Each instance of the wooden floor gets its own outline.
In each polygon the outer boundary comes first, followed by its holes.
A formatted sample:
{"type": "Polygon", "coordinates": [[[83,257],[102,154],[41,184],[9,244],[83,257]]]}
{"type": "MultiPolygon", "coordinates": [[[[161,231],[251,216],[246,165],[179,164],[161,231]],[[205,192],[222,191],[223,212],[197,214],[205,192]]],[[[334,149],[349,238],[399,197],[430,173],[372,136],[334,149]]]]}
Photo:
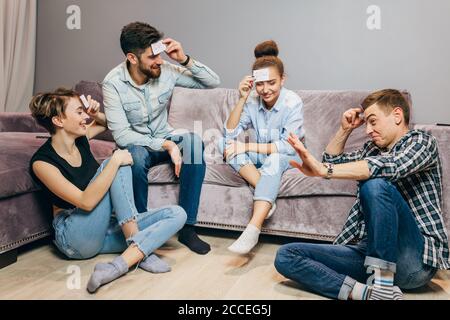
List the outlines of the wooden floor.
{"type": "MultiPolygon", "coordinates": [[[[85,288],[90,275],[96,263],[102,261],[109,261],[116,255],[101,255],[89,260],[81,261],[70,261],[62,258],[51,243],[45,241],[29,246],[19,253],[18,262],[0,270],[0,299],[177,299],[325,299],[319,296],[300,289],[295,283],[286,279],[276,272],[273,263],[276,251],[281,244],[287,241],[275,237],[263,236],[253,253],[246,256],[236,256],[226,249],[237,237],[239,233],[205,229],[201,229],[202,238],[211,244],[212,250],[209,254],[202,256],[191,252],[173,238],[157,252],[172,266],[172,271],[164,274],[151,274],[140,269],[132,270],[125,276],[103,287],[94,295],[89,294],[85,288]],[[73,287],[77,283],[72,281],[74,267],[81,271],[81,284],[79,289],[73,287]]],[[[450,300],[450,271],[439,271],[431,283],[423,288],[405,293],[405,299],[429,299],[450,300]]]]}

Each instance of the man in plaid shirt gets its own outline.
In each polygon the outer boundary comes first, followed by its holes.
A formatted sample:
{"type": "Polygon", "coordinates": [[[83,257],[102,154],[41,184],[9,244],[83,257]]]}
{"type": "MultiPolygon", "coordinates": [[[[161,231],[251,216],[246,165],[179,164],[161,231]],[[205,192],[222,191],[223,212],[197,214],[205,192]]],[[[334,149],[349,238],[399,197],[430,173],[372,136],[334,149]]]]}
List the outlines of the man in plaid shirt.
{"type": "Polygon", "coordinates": [[[291,163],[306,175],[339,179],[351,179],[360,181],[356,201],[341,232],[333,245],[300,243],[286,244],[279,249],[275,262],[276,269],[285,276],[298,282],[313,291],[330,298],[363,300],[402,299],[403,295],[400,288],[410,289],[422,286],[430,281],[438,269],[450,269],[448,238],[441,211],[442,172],[437,143],[433,136],[419,130],[409,130],[409,104],[398,90],[387,89],[375,92],[365,98],[360,108],[349,109],[343,115],[340,129],[324,151],[322,164],[313,157],[294,134],[288,140],[302,159],[302,163],[291,163]],[[371,139],[361,149],[351,153],[343,153],[345,144],[352,131],[366,122],[366,130],[371,139]]]}

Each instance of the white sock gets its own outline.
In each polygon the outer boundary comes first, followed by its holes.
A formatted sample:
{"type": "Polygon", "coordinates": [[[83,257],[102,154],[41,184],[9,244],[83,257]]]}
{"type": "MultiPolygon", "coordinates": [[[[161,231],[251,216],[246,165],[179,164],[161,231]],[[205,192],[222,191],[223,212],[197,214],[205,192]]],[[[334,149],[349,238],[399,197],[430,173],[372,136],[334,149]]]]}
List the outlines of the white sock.
{"type": "Polygon", "coordinates": [[[359,282],[356,282],[354,286],[351,294],[352,298],[352,300],[367,300],[369,291],[369,286],[366,285],[359,282]]]}
{"type": "Polygon", "coordinates": [[[239,238],[230,246],[227,248],[231,251],[235,253],[241,254],[245,254],[249,252],[256,245],[258,241],[259,235],[261,231],[255,226],[251,224],[248,224],[246,228],[239,238]]]}

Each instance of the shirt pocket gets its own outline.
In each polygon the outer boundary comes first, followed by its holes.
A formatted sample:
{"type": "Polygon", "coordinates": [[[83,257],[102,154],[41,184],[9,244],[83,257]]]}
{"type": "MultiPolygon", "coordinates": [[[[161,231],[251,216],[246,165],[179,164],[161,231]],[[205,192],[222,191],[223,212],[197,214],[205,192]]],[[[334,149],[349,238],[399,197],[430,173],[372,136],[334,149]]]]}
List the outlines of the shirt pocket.
{"type": "Polygon", "coordinates": [[[165,88],[162,92],[158,97],[159,106],[162,107],[166,106],[172,94],[172,89],[170,88],[165,88]]]}
{"type": "Polygon", "coordinates": [[[124,102],[123,105],[127,118],[130,124],[135,125],[143,122],[143,115],[141,103],[138,101],[135,102],[124,102]]]}

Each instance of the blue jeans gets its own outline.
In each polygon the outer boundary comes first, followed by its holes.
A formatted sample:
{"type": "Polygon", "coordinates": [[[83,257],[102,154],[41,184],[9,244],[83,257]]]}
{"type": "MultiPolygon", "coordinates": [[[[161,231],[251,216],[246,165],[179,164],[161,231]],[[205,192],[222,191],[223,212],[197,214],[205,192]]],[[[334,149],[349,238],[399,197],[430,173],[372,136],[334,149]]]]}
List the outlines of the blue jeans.
{"type": "MultiPolygon", "coordinates": [[[[55,246],[70,259],[88,259],[100,253],[122,253],[130,243],[134,243],[146,257],[172,237],[184,224],[186,220],[186,214],[180,206],[170,206],[148,211],[144,213],[138,213],[134,204],[132,181],[132,174],[130,166],[121,166],[118,171],[109,190],[93,210],[89,212],[77,208],[65,210],[57,214],[53,221],[53,225],[55,232],[55,246]],[[133,220],[137,221],[140,232],[126,240],[120,226],[133,220]]],[[[98,176],[110,159],[103,161],[92,181],[98,176]]]]}
{"type": "MultiPolygon", "coordinates": [[[[258,200],[266,201],[272,203],[276,200],[279,190],[282,176],[284,172],[292,167],[289,162],[290,160],[294,160],[300,163],[302,162],[299,156],[293,156],[277,153],[273,153],[269,155],[251,152],[246,152],[248,153],[239,154],[226,162],[237,172],[245,165],[250,164],[254,164],[257,169],[259,169],[261,176],[255,188],[253,200],[257,201],[258,200]]],[[[225,139],[221,138],[218,142],[218,150],[223,156],[225,145],[225,139]]]]}
{"type": "Polygon", "coordinates": [[[366,268],[374,267],[395,272],[394,283],[403,289],[411,289],[421,287],[430,281],[438,269],[423,264],[424,239],[409,206],[393,184],[383,179],[371,179],[361,183],[360,190],[361,205],[367,230],[367,237],[363,239],[356,245],[345,245],[294,243],[285,245],[278,250],[275,261],[275,266],[279,273],[299,283],[309,290],[330,298],[347,299],[357,280],[362,283],[370,281],[366,268]]]}
{"type": "MultiPolygon", "coordinates": [[[[181,169],[179,180],[180,184],[179,197],[179,205],[186,211],[187,217],[186,223],[193,226],[197,221],[197,217],[201,191],[206,169],[206,165],[203,157],[204,145],[201,139],[198,135],[191,133],[180,135],[175,135],[166,139],[176,142],[183,156],[183,162],[181,169]]],[[[133,176],[134,198],[138,212],[143,212],[147,211],[148,195],[148,173],[150,168],[164,162],[171,162],[170,154],[166,151],[154,151],[143,146],[131,145],[126,147],[132,155],[134,163],[132,167],[133,176]]]]}

